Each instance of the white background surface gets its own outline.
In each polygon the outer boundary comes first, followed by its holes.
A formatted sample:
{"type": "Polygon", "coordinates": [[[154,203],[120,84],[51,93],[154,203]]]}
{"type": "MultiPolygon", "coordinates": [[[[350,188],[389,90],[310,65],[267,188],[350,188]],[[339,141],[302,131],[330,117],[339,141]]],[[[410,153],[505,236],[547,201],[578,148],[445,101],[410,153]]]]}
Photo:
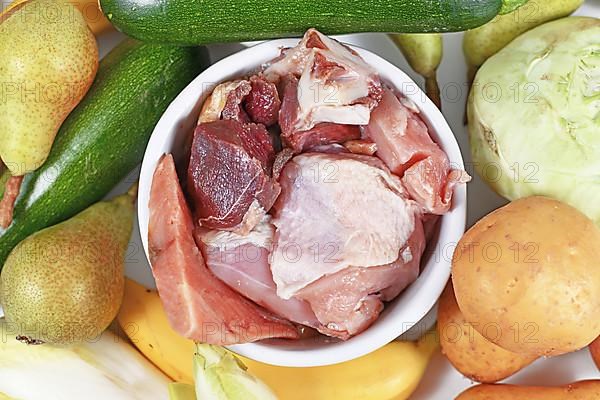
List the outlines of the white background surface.
{"type": "MultiPolygon", "coordinates": [[[[467,97],[466,70],[461,47],[462,34],[447,34],[444,38],[444,59],[439,71],[439,82],[442,90],[443,112],[457,138],[462,150],[468,172],[475,177],[468,187],[468,222],[469,226],[486,214],[506,202],[490,190],[473,172],[469,167],[470,157],[466,130],[462,123],[464,106],[467,97]]],[[[600,372],[595,368],[587,349],[579,352],[551,359],[540,359],[511,378],[506,382],[534,385],[559,385],[582,379],[600,378],[600,372]]],[[[411,399],[415,400],[447,400],[452,399],[473,383],[458,373],[438,351],[434,357],[421,384],[411,399]]],[[[422,85],[422,79],[411,70],[398,50],[386,36],[378,34],[348,35],[343,40],[371,50],[404,70],[417,82],[422,85]]],[[[153,286],[152,276],[141,246],[139,234],[136,228],[127,257],[127,275],[149,286],[153,286]]],[[[239,44],[229,45],[210,46],[212,62],[243,48],[239,44]]],[[[111,32],[100,37],[101,54],[105,54],[124,37],[121,33],[111,32]]],[[[588,0],[577,14],[600,17],[600,0],[588,0]]],[[[135,172],[112,192],[121,194],[136,179],[135,172]]],[[[398,365],[398,368],[411,368],[411,365],[398,365]]]]}

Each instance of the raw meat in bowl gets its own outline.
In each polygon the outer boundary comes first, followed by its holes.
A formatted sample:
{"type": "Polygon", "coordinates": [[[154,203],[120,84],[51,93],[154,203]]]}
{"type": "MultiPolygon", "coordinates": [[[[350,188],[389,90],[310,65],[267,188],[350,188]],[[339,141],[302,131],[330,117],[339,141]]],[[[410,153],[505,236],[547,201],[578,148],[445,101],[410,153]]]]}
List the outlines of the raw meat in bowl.
{"type": "MultiPolygon", "coordinates": [[[[185,191],[194,216],[186,230],[186,250],[202,260],[204,281],[215,285],[221,296],[230,296],[232,307],[255,306],[247,315],[220,312],[226,326],[235,325],[235,319],[262,317],[272,331],[257,336],[294,340],[307,327],[338,340],[347,340],[370,328],[390,302],[419,277],[421,260],[434,222],[451,208],[454,188],[469,179],[464,171],[453,169],[444,151],[431,139],[429,128],[421,119],[419,109],[383,80],[355,51],[311,29],[296,48],[282,50],[282,55],[252,74],[219,84],[205,102],[193,138],[187,173],[182,173],[187,183],[185,191]],[[312,86],[325,92],[334,86],[336,93],[326,101],[318,96],[307,96],[306,89],[312,86]]],[[[190,294],[185,291],[194,268],[181,261],[174,266],[187,272],[176,276],[180,284],[158,286],[164,304],[176,303],[190,294]]],[[[178,320],[193,320],[191,312],[184,316],[173,307],[166,307],[173,325],[187,327],[178,320]]],[[[162,232],[155,223],[149,233],[151,243],[158,241],[153,236],[183,235],[169,228],[162,232]]],[[[205,336],[201,329],[177,329],[195,341],[205,336]]],[[[151,212],[163,212],[158,193],[150,202],[151,212]]],[[[232,344],[231,340],[221,343],[213,337],[211,343],[232,344]]],[[[160,277],[161,263],[153,272],[160,277]]],[[[196,312],[208,312],[196,307],[196,312]]]]}

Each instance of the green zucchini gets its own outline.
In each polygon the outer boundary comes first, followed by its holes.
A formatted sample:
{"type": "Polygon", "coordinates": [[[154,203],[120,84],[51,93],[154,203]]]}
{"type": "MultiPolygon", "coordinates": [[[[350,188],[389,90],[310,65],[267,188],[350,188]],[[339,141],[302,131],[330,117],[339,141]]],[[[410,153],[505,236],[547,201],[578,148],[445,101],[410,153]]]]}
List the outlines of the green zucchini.
{"type": "Polygon", "coordinates": [[[326,34],[339,34],[359,32],[388,32],[419,33],[461,31],[481,26],[496,16],[502,5],[502,0],[229,0],[225,1],[209,0],[163,0],[159,1],[137,0],[100,0],[100,7],[113,25],[128,35],[144,41],[185,45],[268,39],[282,37],[300,36],[309,28],[315,28],[326,34]]]}
{"type": "Polygon", "coordinates": [[[129,38],[117,47],[102,60],[95,81],[84,99],[69,116],[60,129],[48,159],[41,168],[25,177],[15,205],[12,224],[5,230],[0,229],[0,267],[16,244],[34,232],[67,219],[101,199],[141,161],[152,130],[167,107],[180,91],[208,65],[208,54],[205,48],[186,48],[142,43],[129,38]]]}
{"type": "Polygon", "coordinates": [[[0,198],[1,200],[4,194],[6,184],[11,175],[9,170],[0,168],[0,198]]]}

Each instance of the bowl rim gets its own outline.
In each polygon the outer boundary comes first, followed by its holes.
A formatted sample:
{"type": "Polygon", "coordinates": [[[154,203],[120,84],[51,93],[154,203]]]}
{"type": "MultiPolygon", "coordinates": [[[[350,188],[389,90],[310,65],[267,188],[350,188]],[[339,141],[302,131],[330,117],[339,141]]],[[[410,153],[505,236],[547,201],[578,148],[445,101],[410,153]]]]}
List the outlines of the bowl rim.
{"type": "MultiPolygon", "coordinates": [[[[428,243],[428,252],[432,253],[426,265],[421,265],[422,270],[418,278],[388,305],[380,317],[367,330],[345,342],[339,342],[316,349],[288,348],[267,342],[259,342],[227,346],[232,352],[257,361],[278,366],[295,367],[309,367],[330,365],[351,360],[368,354],[386,345],[418,323],[434,306],[447,283],[451,269],[451,252],[448,258],[449,245],[452,251],[465,230],[466,222],[466,185],[458,185],[454,191],[452,209],[440,218],[437,241],[433,247],[428,243]],[[401,310],[394,315],[387,315],[384,324],[382,320],[387,309],[398,303],[401,310]]],[[[148,203],[153,174],[158,161],[166,149],[173,150],[167,143],[177,132],[175,125],[179,118],[189,117],[193,107],[210,93],[215,85],[233,77],[243,75],[231,70],[253,70],[276,56],[282,48],[295,46],[301,40],[297,38],[266,41],[235,53],[213,64],[201,73],[173,100],[156,125],[145,152],[140,173],[138,208],[138,223],[145,255],[148,260],[148,203]]],[[[416,104],[436,141],[448,156],[453,167],[465,169],[460,148],[450,127],[440,111],[409,76],[396,66],[376,54],[357,46],[347,44],[378,72],[382,78],[416,104]]]]}

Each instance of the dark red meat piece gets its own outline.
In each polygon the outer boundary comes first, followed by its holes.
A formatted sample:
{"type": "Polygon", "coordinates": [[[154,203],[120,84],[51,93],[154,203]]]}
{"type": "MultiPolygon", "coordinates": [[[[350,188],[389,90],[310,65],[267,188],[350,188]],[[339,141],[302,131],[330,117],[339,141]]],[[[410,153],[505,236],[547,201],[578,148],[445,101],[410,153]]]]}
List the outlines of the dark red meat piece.
{"type": "Polygon", "coordinates": [[[198,125],[194,134],[188,171],[188,189],[201,225],[211,229],[231,230],[241,234],[246,234],[259,222],[275,201],[280,191],[279,184],[270,176],[275,154],[271,139],[264,126],[256,124],[242,124],[233,120],[221,120],[198,125]]]}
{"type": "Polygon", "coordinates": [[[268,174],[270,174],[275,156],[275,153],[271,137],[264,125],[250,123],[244,125],[242,131],[238,134],[245,148],[251,156],[260,161],[263,168],[268,174]]]}
{"type": "Polygon", "coordinates": [[[261,76],[253,76],[250,78],[251,90],[244,102],[244,107],[251,120],[256,123],[262,124],[268,127],[277,123],[281,102],[278,94],[276,85],[266,80],[261,76]]]}

